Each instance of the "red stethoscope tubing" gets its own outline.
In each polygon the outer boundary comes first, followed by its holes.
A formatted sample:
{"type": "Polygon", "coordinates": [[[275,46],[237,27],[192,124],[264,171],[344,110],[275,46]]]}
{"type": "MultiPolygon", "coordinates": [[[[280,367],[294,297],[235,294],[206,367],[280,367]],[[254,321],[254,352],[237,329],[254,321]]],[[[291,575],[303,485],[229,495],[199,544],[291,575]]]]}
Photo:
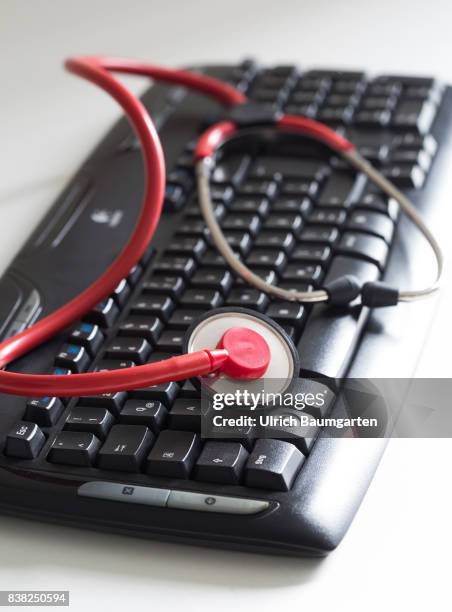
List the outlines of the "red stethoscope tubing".
{"type": "MultiPolygon", "coordinates": [[[[248,99],[232,86],[207,76],[193,72],[169,69],[120,58],[104,57],[69,58],[64,65],[69,71],[95,84],[112,96],[124,110],[140,141],[145,167],[145,192],[138,220],[128,243],[108,269],[93,283],[76,297],[26,330],[0,343],[0,368],[4,368],[81,318],[114,290],[119,283],[139,260],[153,237],[161,215],[165,188],[165,169],[164,156],[158,135],[150,116],[141,101],[111,75],[110,71],[148,76],[156,80],[187,87],[209,96],[228,106],[245,103],[248,99]]],[[[26,396],[76,396],[138,388],[191,377],[205,375],[217,369],[227,357],[226,351],[206,350],[151,364],[107,372],[66,375],[43,375],[21,374],[0,370],[0,392],[26,396]]],[[[283,129],[304,131],[338,150],[353,148],[353,145],[322,124],[303,118],[283,116],[277,125],[283,129]]],[[[200,138],[195,153],[196,159],[211,155],[226,137],[233,134],[237,128],[232,122],[222,122],[209,130],[200,138]]]]}

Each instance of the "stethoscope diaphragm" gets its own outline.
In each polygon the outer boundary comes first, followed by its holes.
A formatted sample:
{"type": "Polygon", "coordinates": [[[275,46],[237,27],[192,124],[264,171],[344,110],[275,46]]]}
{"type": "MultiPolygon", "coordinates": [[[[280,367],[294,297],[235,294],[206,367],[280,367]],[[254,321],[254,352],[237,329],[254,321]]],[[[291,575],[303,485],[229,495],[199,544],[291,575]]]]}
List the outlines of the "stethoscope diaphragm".
{"type": "Polygon", "coordinates": [[[254,393],[265,391],[277,393],[282,393],[289,389],[300,370],[300,362],[298,353],[291,338],[280,326],[267,316],[244,308],[227,307],[217,309],[200,317],[186,332],[182,351],[189,353],[204,349],[212,349],[217,347],[226,332],[232,328],[245,328],[257,333],[264,339],[268,346],[270,353],[270,357],[267,369],[260,378],[253,380],[246,380],[230,377],[220,373],[198,379],[193,379],[194,384],[210,394],[217,393],[224,394],[247,390],[254,393]]]}

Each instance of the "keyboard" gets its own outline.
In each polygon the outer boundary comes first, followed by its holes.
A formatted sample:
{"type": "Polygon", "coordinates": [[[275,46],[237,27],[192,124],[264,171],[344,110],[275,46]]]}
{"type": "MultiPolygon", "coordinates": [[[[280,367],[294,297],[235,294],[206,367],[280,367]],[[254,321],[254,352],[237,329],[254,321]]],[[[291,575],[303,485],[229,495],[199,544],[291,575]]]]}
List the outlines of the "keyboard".
{"type": "MultiPolygon", "coordinates": [[[[329,437],[320,429],[313,438],[289,438],[282,432],[273,438],[257,439],[249,432],[236,439],[202,438],[200,390],[190,380],[123,392],[76,398],[25,398],[0,396],[0,511],[4,514],[150,538],[259,552],[320,556],[335,548],[346,532],[372,478],[386,444],[382,439],[353,440],[329,437]]],[[[290,334],[301,357],[301,377],[316,391],[331,390],[323,408],[305,407],[308,413],[334,416],[339,409],[334,392],[338,380],[347,375],[372,376],[381,374],[384,364],[396,358],[393,374],[403,376],[418,354],[429,318],[415,313],[419,344],[408,348],[388,342],[388,334],[406,314],[395,308],[373,312],[355,305],[344,309],[274,300],[236,278],[212,246],[196,200],[192,152],[200,132],[223,116],[224,109],[210,99],[177,87],[154,85],[142,97],[151,112],[163,142],[167,165],[167,183],[163,216],[158,231],[144,256],[110,296],[70,328],[12,365],[11,371],[62,374],[123,368],[163,359],[181,353],[185,330],[204,312],[220,307],[245,307],[270,316],[290,334]]],[[[225,146],[211,179],[216,215],[234,252],[260,276],[287,289],[311,289],[349,273],[363,282],[384,278],[396,286],[407,286],[423,262],[415,231],[399,214],[397,206],[319,143],[268,128],[249,128],[225,146]]],[[[443,213],[434,204],[447,196],[441,192],[452,153],[450,149],[452,90],[427,77],[389,76],[367,77],[363,72],[300,69],[294,66],[261,67],[251,60],[238,65],[200,66],[199,70],[233,84],[259,104],[324,121],[348,137],[381,171],[408,194],[429,220],[443,213]]],[[[6,339],[62,305],[93,281],[116,257],[133,229],[142,197],[143,169],[138,143],[124,118],[117,123],[81,167],[0,280],[0,338],[6,339]]]]}

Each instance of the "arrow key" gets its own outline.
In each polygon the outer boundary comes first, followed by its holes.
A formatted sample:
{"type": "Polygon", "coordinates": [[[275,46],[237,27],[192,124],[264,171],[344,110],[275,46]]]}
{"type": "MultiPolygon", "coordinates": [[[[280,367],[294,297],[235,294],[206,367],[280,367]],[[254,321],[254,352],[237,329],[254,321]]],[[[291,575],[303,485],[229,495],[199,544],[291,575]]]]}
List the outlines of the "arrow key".
{"type": "Polygon", "coordinates": [[[55,439],[49,452],[48,459],[51,463],[81,466],[91,466],[99,448],[101,442],[92,433],[84,432],[63,431],[58,434],[55,439]]]}
{"type": "Polygon", "coordinates": [[[220,442],[212,441],[205,444],[202,452],[196,464],[195,471],[195,479],[200,480],[225,484],[237,484],[240,482],[242,471],[249,455],[243,446],[237,442],[220,442]]]}

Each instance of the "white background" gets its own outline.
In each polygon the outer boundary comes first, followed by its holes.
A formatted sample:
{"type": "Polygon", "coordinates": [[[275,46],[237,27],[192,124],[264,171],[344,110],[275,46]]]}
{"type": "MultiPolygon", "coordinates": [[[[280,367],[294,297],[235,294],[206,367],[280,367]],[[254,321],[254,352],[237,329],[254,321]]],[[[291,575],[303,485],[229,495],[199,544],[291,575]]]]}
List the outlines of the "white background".
{"type": "MultiPolygon", "coordinates": [[[[451,42],[452,7],[449,1],[387,0],[368,2],[361,0],[286,0],[166,1],[109,0],[48,1],[0,0],[0,271],[3,270],[72,173],[119,114],[115,106],[100,92],[62,71],[62,60],[69,54],[112,53],[173,65],[224,60],[230,63],[249,55],[270,63],[293,61],[307,67],[335,66],[366,69],[370,72],[430,73],[452,83],[451,42]]],[[[0,589],[70,589],[73,610],[144,608],[191,611],[202,609],[228,610],[329,609],[359,611],[450,609],[451,493],[450,469],[452,448],[451,441],[399,440],[391,442],[358,515],[340,547],[323,562],[215,551],[100,534],[0,517],[0,589]]],[[[450,376],[450,334],[451,288],[448,280],[416,375],[420,376],[450,376]]],[[[450,223],[444,223],[440,238],[449,240],[450,223]]],[[[444,221],[452,218],[449,210],[444,221]]]]}

